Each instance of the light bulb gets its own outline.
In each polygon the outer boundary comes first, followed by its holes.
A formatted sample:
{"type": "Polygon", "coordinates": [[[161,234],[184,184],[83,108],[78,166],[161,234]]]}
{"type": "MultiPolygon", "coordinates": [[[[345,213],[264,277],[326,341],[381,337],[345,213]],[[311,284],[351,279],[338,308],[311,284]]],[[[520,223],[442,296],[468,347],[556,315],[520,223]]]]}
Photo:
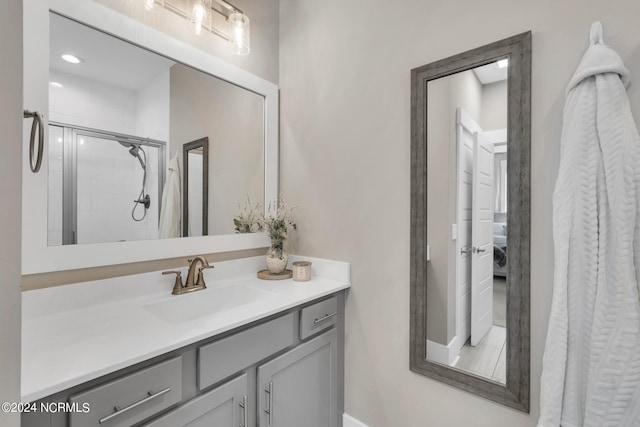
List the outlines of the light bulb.
{"type": "Polygon", "coordinates": [[[207,8],[205,2],[202,0],[197,0],[194,5],[192,11],[192,21],[195,25],[195,34],[200,35],[202,31],[202,27],[205,22],[207,18],[208,14],[207,8]]]}
{"type": "Polygon", "coordinates": [[[228,21],[231,26],[231,32],[230,43],[234,52],[239,55],[247,55],[250,51],[250,22],[247,16],[239,12],[235,12],[229,15],[228,21]]]}
{"type": "Polygon", "coordinates": [[[234,31],[235,43],[235,49],[238,50],[242,48],[242,44],[241,40],[242,36],[242,29],[238,27],[236,27],[234,31]]]}
{"type": "Polygon", "coordinates": [[[163,8],[164,4],[164,0],[142,0],[144,4],[145,9],[150,12],[157,12],[163,8]]]}
{"type": "Polygon", "coordinates": [[[78,64],[84,61],[81,58],[71,54],[64,54],[60,57],[65,61],[72,64],[78,64]]]}

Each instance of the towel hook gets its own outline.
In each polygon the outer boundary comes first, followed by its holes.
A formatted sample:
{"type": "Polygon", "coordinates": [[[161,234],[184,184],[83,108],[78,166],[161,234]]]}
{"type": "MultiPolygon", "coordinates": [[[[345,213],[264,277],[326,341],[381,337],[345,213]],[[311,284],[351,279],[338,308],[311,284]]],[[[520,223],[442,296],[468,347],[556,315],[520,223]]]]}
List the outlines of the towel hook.
{"type": "Polygon", "coordinates": [[[33,173],[38,173],[40,169],[43,157],[44,145],[44,132],[42,120],[42,116],[38,111],[31,112],[27,110],[24,110],[23,115],[24,118],[33,118],[30,135],[29,158],[30,168],[33,173]],[[35,143],[36,129],[38,129],[38,147],[34,165],[35,143]]]}
{"type": "Polygon", "coordinates": [[[600,21],[595,21],[594,23],[593,21],[590,31],[590,40],[591,44],[604,44],[603,37],[603,27],[600,21]]]}

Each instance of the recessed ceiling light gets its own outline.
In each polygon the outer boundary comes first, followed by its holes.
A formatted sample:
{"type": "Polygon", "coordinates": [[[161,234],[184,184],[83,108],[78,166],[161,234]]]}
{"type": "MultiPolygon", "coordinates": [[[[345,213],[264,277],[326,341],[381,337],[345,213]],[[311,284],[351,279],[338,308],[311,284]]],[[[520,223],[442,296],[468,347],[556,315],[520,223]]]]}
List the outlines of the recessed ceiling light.
{"type": "Polygon", "coordinates": [[[80,58],[76,56],[69,54],[64,54],[60,57],[65,61],[74,64],[78,64],[84,61],[80,58]]]}
{"type": "Polygon", "coordinates": [[[61,83],[54,81],[52,81],[49,83],[51,87],[60,88],[64,88],[64,87],[61,83]]]}
{"type": "Polygon", "coordinates": [[[509,59],[504,59],[502,60],[497,61],[497,64],[499,68],[504,68],[508,66],[509,59]]]}

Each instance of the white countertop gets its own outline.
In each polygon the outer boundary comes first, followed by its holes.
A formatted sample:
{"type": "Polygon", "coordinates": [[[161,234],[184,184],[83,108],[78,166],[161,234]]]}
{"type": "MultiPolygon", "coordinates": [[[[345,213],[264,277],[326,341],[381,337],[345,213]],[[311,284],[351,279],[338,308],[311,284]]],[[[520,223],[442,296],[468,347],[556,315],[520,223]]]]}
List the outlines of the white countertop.
{"type": "MultiPolygon", "coordinates": [[[[156,272],[23,292],[22,297],[22,402],[31,402],[118,370],[330,294],[349,287],[350,264],[311,258],[291,256],[289,263],[299,259],[312,260],[312,279],[307,282],[296,282],[291,279],[276,281],[259,280],[255,273],[264,267],[264,256],[216,263],[214,269],[205,270],[206,290],[178,296],[171,295],[175,275],[164,276],[156,272]],[[189,320],[193,313],[173,309],[167,318],[159,309],[170,308],[173,300],[188,308],[193,301],[194,308],[212,296],[225,295],[224,299],[241,298],[245,293],[251,296],[251,302],[240,301],[236,306],[189,320]]],[[[186,279],[186,267],[182,275],[186,279]]]]}

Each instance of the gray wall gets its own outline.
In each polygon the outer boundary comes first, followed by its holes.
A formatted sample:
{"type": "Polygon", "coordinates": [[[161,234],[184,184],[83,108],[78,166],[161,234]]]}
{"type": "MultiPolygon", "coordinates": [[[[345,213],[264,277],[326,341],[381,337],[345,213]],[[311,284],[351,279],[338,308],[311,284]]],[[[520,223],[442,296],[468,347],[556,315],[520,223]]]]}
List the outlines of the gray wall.
{"type": "Polygon", "coordinates": [[[205,137],[209,137],[209,235],[234,234],[233,217],[249,197],[254,206],[257,202],[264,203],[264,97],[180,64],[171,67],[171,115],[170,137],[171,145],[171,157],[177,149],[182,153],[182,144],[205,137]]]}
{"type": "Polygon", "coordinates": [[[479,123],[484,131],[503,129],[507,128],[507,80],[483,85],[482,90],[481,122],[479,123]]]}
{"type": "Polygon", "coordinates": [[[443,2],[399,0],[391,10],[384,0],[350,1],[281,0],[280,20],[281,154],[281,188],[288,202],[299,207],[296,212],[300,231],[291,246],[297,253],[352,262],[352,287],[347,306],[345,395],[347,412],[373,427],[534,426],[539,413],[539,380],[552,291],[553,267],[552,226],[552,194],[557,174],[565,87],[586,48],[591,21],[599,19],[604,23],[605,42],[617,49],[631,72],[632,85],[628,91],[636,120],[640,117],[640,43],[637,24],[640,2],[616,0],[611,3],[589,0],[523,2],[504,0],[443,2]],[[531,415],[522,414],[409,371],[410,73],[410,69],[528,30],[533,32],[532,126],[531,393],[531,415]]]}
{"type": "Polygon", "coordinates": [[[452,129],[450,116],[452,107],[450,101],[452,78],[442,78],[428,83],[429,96],[427,106],[427,112],[429,119],[428,138],[436,143],[428,146],[428,166],[427,183],[429,194],[441,203],[435,203],[427,204],[427,234],[431,252],[430,261],[427,265],[427,279],[432,286],[428,286],[427,293],[428,300],[427,309],[427,340],[447,346],[451,338],[448,332],[450,328],[447,319],[449,295],[449,264],[451,240],[449,211],[447,202],[452,191],[455,195],[455,183],[450,183],[450,162],[455,160],[455,153],[451,157],[451,138],[455,138],[455,128],[452,129]]]}
{"type": "MultiPolygon", "coordinates": [[[[0,196],[3,206],[0,211],[0,402],[20,402],[20,353],[21,309],[20,286],[21,255],[21,174],[22,122],[22,0],[4,0],[0,17],[0,56],[7,59],[3,63],[0,81],[0,196]]],[[[8,427],[19,426],[19,415],[0,412],[0,425],[8,427]]]]}

